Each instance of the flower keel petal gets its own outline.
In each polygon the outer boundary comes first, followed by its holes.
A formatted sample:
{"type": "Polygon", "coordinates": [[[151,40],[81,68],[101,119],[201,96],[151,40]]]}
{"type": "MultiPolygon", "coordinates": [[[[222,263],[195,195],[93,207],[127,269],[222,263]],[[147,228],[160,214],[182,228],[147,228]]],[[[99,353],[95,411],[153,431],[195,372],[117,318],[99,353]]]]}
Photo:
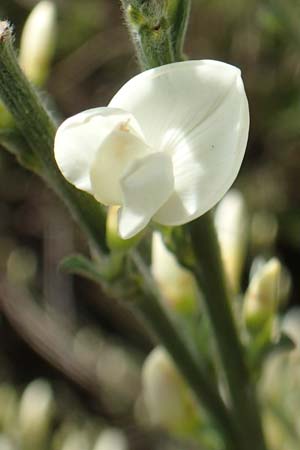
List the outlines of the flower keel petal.
{"type": "Polygon", "coordinates": [[[106,138],[99,148],[91,168],[90,176],[93,194],[98,201],[107,205],[122,205],[122,195],[120,182],[121,178],[128,168],[136,159],[141,158],[148,154],[152,151],[143,140],[139,138],[128,129],[124,126],[113,130],[111,134],[106,138]]]}
{"type": "Polygon", "coordinates": [[[155,213],[168,199],[173,191],[174,185],[173,168],[171,158],[166,154],[161,152],[157,152],[136,161],[132,165],[124,176],[121,181],[121,186],[123,194],[123,206],[120,211],[119,218],[119,230],[120,236],[124,239],[130,238],[143,229],[149,222],[155,213]]]}

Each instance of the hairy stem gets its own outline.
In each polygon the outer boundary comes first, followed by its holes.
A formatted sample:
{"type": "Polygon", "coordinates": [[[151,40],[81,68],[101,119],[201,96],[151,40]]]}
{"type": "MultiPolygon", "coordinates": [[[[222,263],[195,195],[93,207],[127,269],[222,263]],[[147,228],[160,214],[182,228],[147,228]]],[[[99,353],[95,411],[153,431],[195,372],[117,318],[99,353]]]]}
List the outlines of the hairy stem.
{"type": "Polygon", "coordinates": [[[142,290],[144,294],[138,298],[136,305],[142,316],[148,325],[168,351],[180,371],[193,391],[200,404],[204,406],[217,426],[220,430],[230,450],[239,450],[236,440],[236,435],[233,424],[231,420],[226,407],[215,387],[209,380],[200,363],[200,360],[189,347],[188,343],[163,306],[159,293],[145,263],[137,252],[132,252],[132,256],[139,273],[142,277],[142,290]]]}
{"type": "Polygon", "coordinates": [[[59,196],[69,208],[74,218],[84,231],[95,249],[101,254],[101,247],[99,243],[104,236],[105,224],[103,209],[90,195],[78,190],[67,182],[61,174],[55,162],[53,151],[53,145],[56,128],[55,123],[47,112],[35,90],[26,78],[19,66],[13,47],[12,32],[8,22],[0,22],[0,96],[7,108],[11,113],[25,141],[32,151],[41,170],[39,174],[43,177],[48,184],[59,196]]]}
{"type": "Polygon", "coordinates": [[[245,363],[242,347],[240,342],[232,313],[223,270],[219,247],[215,230],[210,214],[209,213],[186,226],[190,234],[196,261],[193,271],[199,284],[204,292],[204,299],[207,311],[209,315],[228,385],[233,416],[240,435],[241,448],[247,450],[266,450],[255,390],[250,377],[249,371],[245,363]]]}

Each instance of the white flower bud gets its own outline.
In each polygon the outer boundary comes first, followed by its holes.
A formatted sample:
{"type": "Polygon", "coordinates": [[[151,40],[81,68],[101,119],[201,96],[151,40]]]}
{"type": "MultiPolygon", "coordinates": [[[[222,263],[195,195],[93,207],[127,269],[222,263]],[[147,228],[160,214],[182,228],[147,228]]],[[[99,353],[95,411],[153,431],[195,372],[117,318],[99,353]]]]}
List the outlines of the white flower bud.
{"type": "Polygon", "coordinates": [[[158,285],[167,304],[170,308],[180,312],[194,312],[196,307],[197,291],[197,286],[194,278],[192,274],[178,263],[174,254],[167,249],[159,232],[154,232],[152,239],[152,273],[158,285]]]}
{"type": "Polygon", "coordinates": [[[221,253],[230,288],[231,288],[234,294],[238,293],[240,286],[240,279],[245,259],[248,236],[248,216],[244,199],[241,193],[236,190],[230,190],[216,208],[215,217],[215,224],[221,250],[221,253]]]}
{"type": "Polygon", "coordinates": [[[163,348],[157,347],[150,354],[145,361],[142,372],[143,397],[150,420],[153,425],[159,425],[172,432],[179,434],[189,433],[194,427],[199,426],[199,411],[197,405],[191,392],[178,372],[170,358],[163,348]]]}
{"type": "Polygon", "coordinates": [[[51,60],[53,55],[56,35],[56,8],[55,3],[49,0],[43,0],[36,5],[28,17],[24,26],[21,38],[19,60],[21,66],[29,80],[38,85],[42,85],[47,77],[51,60]]]}
{"type": "Polygon", "coordinates": [[[268,323],[273,321],[280,299],[280,285],[281,271],[282,269],[280,261],[276,258],[272,258],[269,262],[266,263],[256,272],[251,280],[244,299],[243,312],[244,317],[248,330],[255,333],[268,323]]]}
{"type": "Polygon", "coordinates": [[[93,450],[129,450],[128,443],[126,437],[123,432],[117,429],[110,428],[105,430],[101,433],[97,439],[93,450]]]}
{"type": "Polygon", "coordinates": [[[51,387],[46,380],[39,379],[31,382],[25,389],[21,398],[19,412],[19,426],[22,439],[22,443],[26,448],[31,449],[42,447],[43,442],[46,438],[53,415],[54,409],[54,399],[51,387]]]}

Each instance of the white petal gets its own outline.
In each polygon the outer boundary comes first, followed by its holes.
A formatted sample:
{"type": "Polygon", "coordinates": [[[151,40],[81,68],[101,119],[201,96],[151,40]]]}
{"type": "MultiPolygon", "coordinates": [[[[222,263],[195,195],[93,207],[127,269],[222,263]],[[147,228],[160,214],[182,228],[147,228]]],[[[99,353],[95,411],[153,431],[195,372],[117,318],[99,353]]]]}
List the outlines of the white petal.
{"type": "Polygon", "coordinates": [[[125,109],[131,112],[140,124],[147,144],[158,150],[167,152],[173,159],[175,183],[175,192],[154,218],[157,222],[168,225],[175,225],[184,223],[203,214],[221,199],[233,182],[239,170],[244,154],[248,135],[249,121],[248,105],[239,69],[221,62],[205,61],[189,61],[167,65],[145,72],[135,77],[125,84],[112,100],[110,106],[125,109]]]}
{"type": "Polygon", "coordinates": [[[138,137],[143,138],[141,130],[134,117],[129,113],[120,109],[101,107],[87,110],[69,118],[61,124],[57,131],[54,147],[55,158],[58,165],[65,178],[78,188],[86,191],[92,193],[92,189],[90,179],[90,172],[93,161],[102,142],[104,141],[114,128],[121,124],[126,124],[138,137]]]}
{"type": "Polygon", "coordinates": [[[114,129],[101,144],[98,150],[91,167],[90,176],[93,194],[98,201],[107,205],[120,205],[124,202],[120,184],[121,178],[129,167],[137,158],[141,158],[153,151],[146,145],[144,141],[135,135],[126,128],[122,129],[114,129]]]}
{"type": "Polygon", "coordinates": [[[136,160],[130,167],[122,179],[121,184],[123,195],[123,206],[120,211],[119,220],[119,231],[120,235],[123,239],[127,239],[133,236],[143,229],[149,222],[155,213],[167,200],[173,191],[174,185],[173,168],[171,158],[165,153],[157,152],[145,157],[145,158],[136,160]]]}

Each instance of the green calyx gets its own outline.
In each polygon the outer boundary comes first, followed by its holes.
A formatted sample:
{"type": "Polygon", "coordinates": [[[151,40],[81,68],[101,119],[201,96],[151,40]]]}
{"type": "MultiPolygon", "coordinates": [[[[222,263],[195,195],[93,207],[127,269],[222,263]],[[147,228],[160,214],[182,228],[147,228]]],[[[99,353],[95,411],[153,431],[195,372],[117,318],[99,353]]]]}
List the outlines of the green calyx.
{"type": "Polygon", "coordinates": [[[173,62],[179,61],[184,59],[182,52],[183,45],[190,9],[190,0],[165,0],[165,1],[151,0],[147,1],[135,0],[124,2],[125,16],[134,42],[136,47],[138,56],[142,67],[146,69],[173,62]]]}

